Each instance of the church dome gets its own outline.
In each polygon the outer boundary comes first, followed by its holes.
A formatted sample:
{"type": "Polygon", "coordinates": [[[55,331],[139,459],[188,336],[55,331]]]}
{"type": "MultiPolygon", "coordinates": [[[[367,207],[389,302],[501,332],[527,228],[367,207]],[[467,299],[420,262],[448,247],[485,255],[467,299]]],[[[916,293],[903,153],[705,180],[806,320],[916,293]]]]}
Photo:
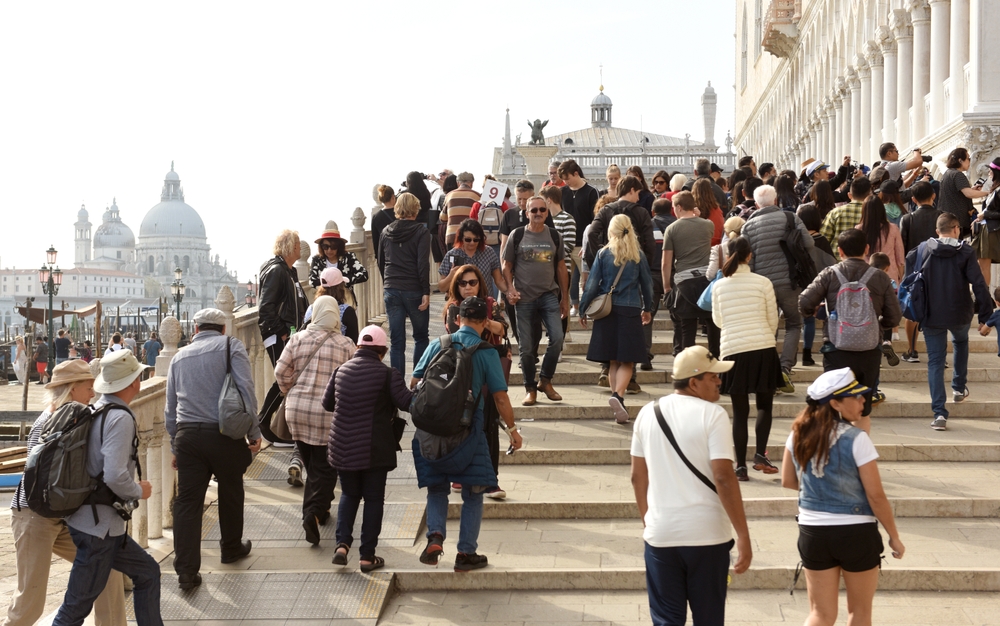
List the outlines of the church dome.
{"type": "Polygon", "coordinates": [[[84,205],[80,205],[82,206],[78,212],[78,221],[86,222],[89,218],[89,214],[84,205]]]}
{"type": "Polygon", "coordinates": [[[186,237],[206,239],[206,232],[204,223],[196,210],[184,202],[184,196],[179,177],[173,168],[173,162],[170,170],[165,177],[163,189],[161,193],[161,202],[150,209],[145,216],[140,227],[139,237],[142,239],[150,237],[186,237]]]}
{"type": "Polygon", "coordinates": [[[602,89],[596,97],[592,101],[591,106],[611,106],[612,102],[610,98],[605,94],[603,92],[603,86],[602,89]]]}
{"type": "MultiPolygon", "coordinates": [[[[112,206],[105,211],[102,224],[96,230],[93,237],[93,249],[110,248],[116,248],[131,249],[135,247],[135,238],[132,230],[122,222],[116,202],[113,202],[112,206]]],[[[81,212],[85,218],[86,211],[81,208],[81,212]]]]}

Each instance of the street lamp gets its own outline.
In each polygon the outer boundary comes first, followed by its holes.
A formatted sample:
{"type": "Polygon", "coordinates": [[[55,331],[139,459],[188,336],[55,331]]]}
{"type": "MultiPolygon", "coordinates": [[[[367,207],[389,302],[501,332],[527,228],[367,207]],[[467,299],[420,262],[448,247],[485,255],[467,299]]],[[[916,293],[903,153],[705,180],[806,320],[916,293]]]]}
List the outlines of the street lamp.
{"type": "Polygon", "coordinates": [[[49,344],[47,368],[47,376],[50,381],[55,363],[54,332],[53,311],[54,305],[53,298],[58,292],[62,279],[62,271],[55,265],[57,258],[57,251],[51,244],[46,253],[46,263],[39,269],[39,280],[44,294],[49,296],[48,313],[48,330],[49,344]]]}
{"type": "Polygon", "coordinates": [[[247,287],[247,293],[245,298],[245,302],[248,308],[252,308],[255,304],[254,291],[252,282],[248,280],[247,287]]]}
{"type": "Polygon", "coordinates": [[[176,305],[176,316],[179,321],[180,318],[180,303],[183,301],[185,285],[182,281],[182,277],[183,271],[178,267],[174,272],[175,279],[171,284],[171,289],[176,305]]]}

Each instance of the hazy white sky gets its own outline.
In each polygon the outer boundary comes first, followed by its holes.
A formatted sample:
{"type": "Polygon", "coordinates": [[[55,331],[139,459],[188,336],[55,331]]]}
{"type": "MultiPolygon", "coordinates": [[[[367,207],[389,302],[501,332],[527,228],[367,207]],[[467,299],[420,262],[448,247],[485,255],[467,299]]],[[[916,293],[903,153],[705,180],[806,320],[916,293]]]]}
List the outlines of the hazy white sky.
{"type": "Polygon", "coordinates": [[[0,173],[4,231],[0,267],[38,267],[50,243],[60,251],[59,264],[68,268],[73,262],[73,223],[81,203],[86,204],[95,230],[113,197],[136,236],[145,212],[158,202],[164,175],[174,160],[189,204],[203,216],[211,246],[245,282],[269,256],[274,236],[283,228],[294,228],[311,242],[331,218],[347,233],[354,206],[370,209],[374,183],[400,184],[408,171],[470,170],[479,180],[492,166],[492,149],[502,141],[505,107],[511,109],[512,133],[530,137],[525,118],[549,119],[546,135],[587,127],[603,64],[605,92],[614,100],[614,126],[702,140],[700,96],[710,80],[718,93],[716,140],[720,145],[733,124],[734,28],[731,0],[639,0],[617,4],[605,2],[439,2],[100,2],[4,2],[0,8],[0,173]]]}

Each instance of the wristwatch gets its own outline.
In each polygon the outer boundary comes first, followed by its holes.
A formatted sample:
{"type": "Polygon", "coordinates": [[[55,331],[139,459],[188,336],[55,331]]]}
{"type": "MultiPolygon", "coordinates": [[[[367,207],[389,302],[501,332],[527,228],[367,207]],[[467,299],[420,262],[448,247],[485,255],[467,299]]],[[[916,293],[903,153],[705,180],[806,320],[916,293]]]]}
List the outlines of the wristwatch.
{"type": "Polygon", "coordinates": [[[513,426],[508,426],[505,424],[501,422],[503,431],[507,434],[509,435],[513,432],[517,432],[518,428],[516,424],[513,426]]]}

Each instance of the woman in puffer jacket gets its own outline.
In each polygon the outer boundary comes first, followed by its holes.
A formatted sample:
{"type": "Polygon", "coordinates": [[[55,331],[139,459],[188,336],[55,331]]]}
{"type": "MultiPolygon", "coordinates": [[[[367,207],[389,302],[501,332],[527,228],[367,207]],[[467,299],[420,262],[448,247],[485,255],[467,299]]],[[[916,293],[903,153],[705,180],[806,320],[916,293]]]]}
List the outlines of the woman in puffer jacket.
{"type": "Polygon", "coordinates": [[[772,422],[773,399],[775,392],[783,379],[775,339],[778,322],[778,314],[773,286],[768,278],[751,272],[749,265],[752,253],[749,241],[741,235],[729,244],[730,254],[722,269],[724,278],[715,283],[712,290],[712,307],[713,321],[721,329],[720,358],[735,362],[735,366],[722,376],[722,392],[730,395],[733,407],[733,434],[737,464],[736,471],[737,478],[742,481],[748,480],[746,461],[748,441],[749,394],[754,393],[757,411],[756,424],[756,451],[753,468],[770,475],[779,471],[767,458],[766,449],[772,422]]]}

